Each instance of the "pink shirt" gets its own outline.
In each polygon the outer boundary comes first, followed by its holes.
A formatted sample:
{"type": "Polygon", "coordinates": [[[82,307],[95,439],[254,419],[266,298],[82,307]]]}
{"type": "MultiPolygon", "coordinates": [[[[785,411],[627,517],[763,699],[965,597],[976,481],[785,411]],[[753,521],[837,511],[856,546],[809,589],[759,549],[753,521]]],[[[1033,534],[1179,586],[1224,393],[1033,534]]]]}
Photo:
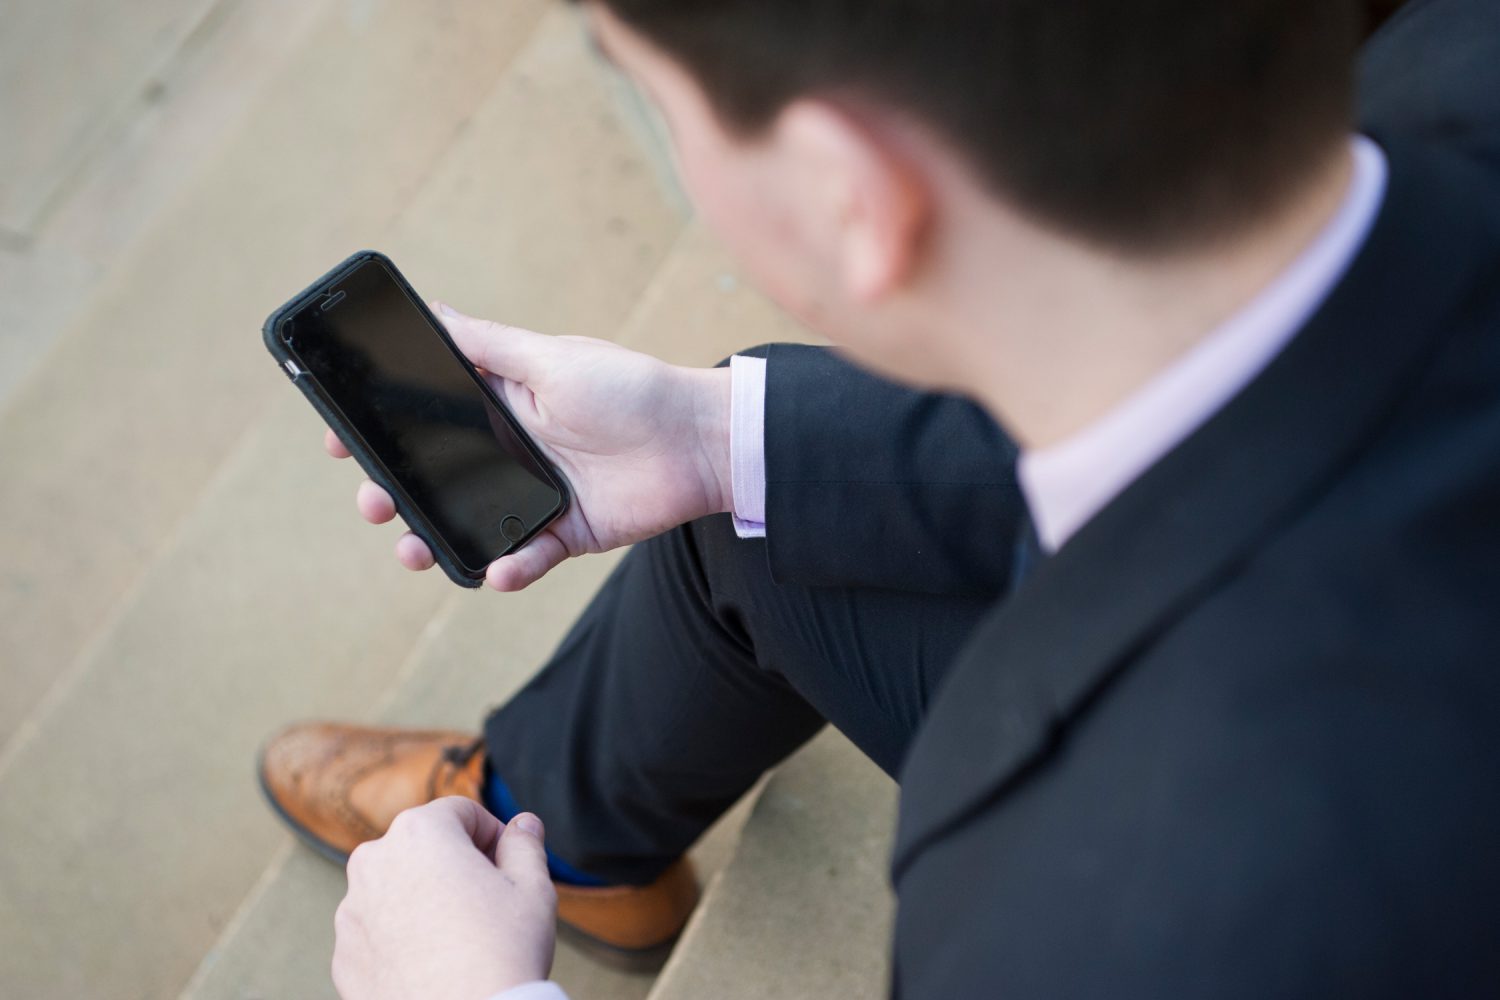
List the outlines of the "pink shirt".
{"type": "Polygon", "coordinates": [[[560,986],[550,981],[536,981],[529,983],[523,984],[494,995],[490,1000],[568,1000],[567,996],[560,986]]]}
{"type": "Polygon", "coordinates": [[[731,358],[731,482],[735,531],[741,538],[764,537],[766,533],[765,516],[766,481],[764,443],[764,412],[766,369],[766,359],[737,355],[731,358]]]}

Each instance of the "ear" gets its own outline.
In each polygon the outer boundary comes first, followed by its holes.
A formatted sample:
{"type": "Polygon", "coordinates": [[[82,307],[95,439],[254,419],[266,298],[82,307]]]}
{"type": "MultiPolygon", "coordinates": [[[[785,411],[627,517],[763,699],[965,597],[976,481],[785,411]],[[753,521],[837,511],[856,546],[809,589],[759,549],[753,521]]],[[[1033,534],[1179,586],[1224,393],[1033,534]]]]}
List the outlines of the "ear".
{"type": "Polygon", "coordinates": [[[848,296],[857,301],[872,301],[892,293],[910,279],[916,268],[921,244],[932,210],[932,198],[925,179],[892,138],[883,136],[838,106],[825,101],[808,99],[792,103],[779,115],[774,127],[776,141],[797,165],[804,209],[810,215],[819,240],[831,251],[848,296]]]}

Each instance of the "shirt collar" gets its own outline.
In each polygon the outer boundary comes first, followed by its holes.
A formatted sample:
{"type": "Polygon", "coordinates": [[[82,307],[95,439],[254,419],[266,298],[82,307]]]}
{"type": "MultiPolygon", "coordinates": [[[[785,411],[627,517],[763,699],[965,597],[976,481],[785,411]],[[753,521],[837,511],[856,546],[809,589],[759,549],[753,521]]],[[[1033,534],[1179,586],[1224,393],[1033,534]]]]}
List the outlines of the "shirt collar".
{"type": "Polygon", "coordinates": [[[1338,212],[1296,260],[1246,306],[1208,334],[1179,359],[1099,419],[1068,438],[1045,448],[1023,452],[1018,461],[1018,478],[1044,551],[1055,552],[1081,527],[1146,470],[1222,408],[1286,346],[1339,281],[1366,238],[1384,197],[1388,168],[1384,152],[1369,138],[1355,135],[1351,141],[1354,163],[1353,177],[1338,212]]]}

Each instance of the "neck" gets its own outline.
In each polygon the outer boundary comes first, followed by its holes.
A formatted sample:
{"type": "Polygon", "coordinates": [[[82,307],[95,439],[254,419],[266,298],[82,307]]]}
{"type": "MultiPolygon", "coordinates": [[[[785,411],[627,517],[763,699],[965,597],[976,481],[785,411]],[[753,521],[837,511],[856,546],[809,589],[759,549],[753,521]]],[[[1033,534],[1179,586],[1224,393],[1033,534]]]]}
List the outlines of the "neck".
{"type": "Polygon", "coordinates": [[[1302,188],[1253,230],[1194,252],[1151,258],[1129,258],[1086,247],[1010,218],[992,225],[977,224],[943,247],[946,309],[933,321],[962,334],[954,337],[953,386],[978,400],[1027,449],[1042,448],[1065,439],[1107,413],[1243,307],[1294,261],[1337,212],[1351,181],[1352,161],[1348,143],[1343,141],[1302,188]],[[1018,226],[1030,229],[1019,240],[1018,226]]]}

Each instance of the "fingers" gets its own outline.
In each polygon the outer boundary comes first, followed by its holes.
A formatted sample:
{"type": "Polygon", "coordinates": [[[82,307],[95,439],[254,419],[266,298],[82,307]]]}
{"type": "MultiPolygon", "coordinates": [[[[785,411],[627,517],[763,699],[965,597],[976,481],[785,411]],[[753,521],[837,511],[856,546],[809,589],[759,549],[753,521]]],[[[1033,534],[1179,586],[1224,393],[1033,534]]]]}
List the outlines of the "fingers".
{"type": "Polygon", "coordinates": [[[448,796],[433,801],[420,808],[430,811],[438,818],[451,819],[461,827],[475,847],[488,857],[495,857],[497,847],[504,825],[476,801],[460,796],[448,796]]]}
{"type": "Polygon", "coordinates": [[[383,524],[392,520],[396,514],[395,504],[390,495],[383,488],[366,479],[358,488],[356,496],[356,505],[361,517],[373,524],[383,524]]]}
{"type": "Polygon", "coordinates": [[[430,569],[435,564],[435,560],[427,544],[411,532],[405,532],[396,542],[395,551],[398,562],[409,571],[424,571],[430,569]]]}
{"type": "Polygon", "coordinates": [[[525,884],[536,884],[550,882],[544,845],[544,830],[541,820],[532,813],[520,813],[503,828],[495,854],[496,865],[502,872],[518,883],[525,884]]]}
{"type": "Polygon", "coordinates": [[[443,303],[434,303],[434,309],[457,346],[472,363],[494,374],[522,383],[535,380],[541,364],[555,348],[552,338],[531,331],[465,316],[443,303]]]}
{"type": "Polygon", "coordinates": [[[359,845],[349,858],[347,868],[352,884],[368,867],[367,863],[379,855],[386,858],[392,846],[432,837],[447,839],[462,836],[485,857],[493,862],[504,825],[476,801],[462,796],[447,796],[401,811],[391,823],[386,835],[376,841],[359,845]]]}
{"type": "MultiPolygon", "coordinates": [[[[487,580],[494,589],[504,592],[520,590],[539,579],[568,556],[559,539],[549,533],[542,533],[519,552],[502,558],[491,565],[487,572],[487,580]]],[[[372,524],[383,524],[395,519],[397,512],[394,502],[388,492],[370,480],[360,483],[356,496],[356,505],[361,517],[372,524]]],[[[398,562],[411,571],[425,571],[435,566],[435,559],[429,546],[409,530],[397,539],[395,551],[398,562]]]]}
{"type": "Polygon", "coordinates": [[[331,456],[338,459],[343,459],[351,457],[351,453],[332,429],[325,429],[324,447],[331,456]]]}
{"type": "Polygon", "coordinates": [[[521,549],[494,561],[487,569],[486,582],[493,589],[503,592],[519,591],[535,582],[568,557],[567,551],[556,535],[549,531],[545,531],[532,539],[521,549]]]}
{"type": "MultiPolygon", "coordinates": [[[[397,513],[394,502],[388,492],[371,481],[367,480],[360,484],[356,496],[356,505],[361,517],[372,524],[384,524],[394,519],[397,513]]],[[[395,547],[396,558],[403,567],[413,571],[424,571],[436,564],[430,547],[414,534],[408,531],[398,538],[395,547]]]]}

